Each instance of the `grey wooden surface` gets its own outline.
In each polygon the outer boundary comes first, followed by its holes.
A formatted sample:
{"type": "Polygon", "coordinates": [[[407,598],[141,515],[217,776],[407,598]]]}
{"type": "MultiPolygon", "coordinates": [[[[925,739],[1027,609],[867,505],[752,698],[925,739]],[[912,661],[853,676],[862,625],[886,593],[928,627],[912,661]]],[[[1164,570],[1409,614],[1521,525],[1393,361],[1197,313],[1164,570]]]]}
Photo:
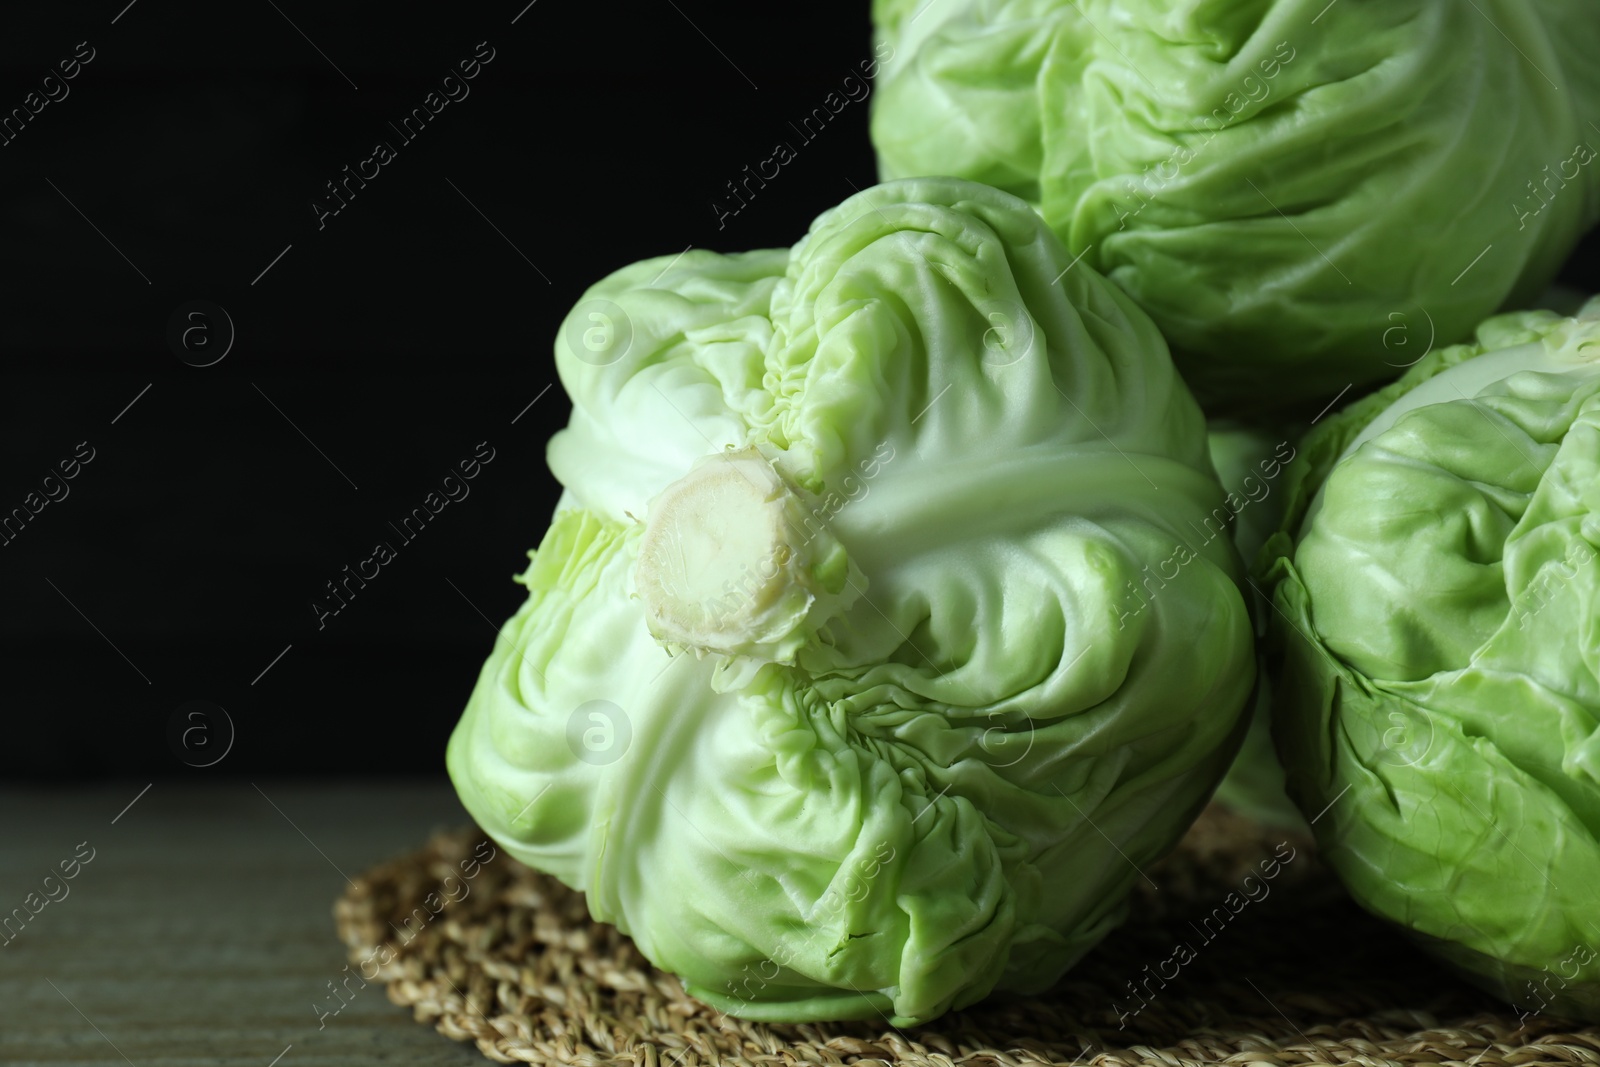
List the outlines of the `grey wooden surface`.
{"type": "Polygon", "coordinates": [[[332,905],[346,881],[373,864],[422,844],[431,831],[469,822],[446,780],[318,785],[260,779],[224,785],[158,781],[125,811],[147,782],[79,789],[0,788],[0,917],[56,894],[0,951],[0,1065],[76,1065],[308,1067],[356,1064],[480,1065],[490,1063],[471,1046],[451,1042],[388,1001],[381,985],[371,982],[322,1026],[315,1005],[332,1006],[327,983],[340,977],[346,960],[332,920],[332,905]],[[86,842],[95,855],[69,882],[43,881],[86,842]]]}

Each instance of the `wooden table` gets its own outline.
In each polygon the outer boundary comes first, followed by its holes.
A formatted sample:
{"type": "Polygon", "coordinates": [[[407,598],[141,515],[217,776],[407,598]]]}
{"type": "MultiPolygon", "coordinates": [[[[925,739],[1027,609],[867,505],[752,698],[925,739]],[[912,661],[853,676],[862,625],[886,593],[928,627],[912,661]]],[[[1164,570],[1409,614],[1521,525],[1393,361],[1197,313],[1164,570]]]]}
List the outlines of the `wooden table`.
{"type": "Polygon", "coordinates": [[[431,831],[469,822],[447,781],[437,780],[335,785],[275,781],[199,784],[178,780],[76,789],[0,788],[0,918],[19,908],[27,918],[0,934],[0,1065],[88,1065],[305,1067],[358,1064],[482,1065],[489,1062],[471,1046],[451,1042],[388,1001],[381,985],[372,982],[319,1030],[317,1005],[331,1005],[329,986],[347,964],[330,912],[346,881],[384,859],[422,844],[431,831]],[[60,880],[58,865],[92,851],[70,881],[60,880]]]}

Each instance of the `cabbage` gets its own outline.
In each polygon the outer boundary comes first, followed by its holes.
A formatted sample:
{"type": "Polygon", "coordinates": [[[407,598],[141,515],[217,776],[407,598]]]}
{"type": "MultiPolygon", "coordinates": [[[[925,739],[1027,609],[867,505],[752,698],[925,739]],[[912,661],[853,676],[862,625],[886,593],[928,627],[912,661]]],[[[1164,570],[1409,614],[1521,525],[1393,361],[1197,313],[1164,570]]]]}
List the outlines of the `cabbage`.
{"type": "MultiPolygon", "coordinates": [[[[1253,559],[1281,521],[1283,507],[1282,474],[1295,455],[1300,428],[1255,426],[1218,419],[1208,427],[1208,450],[1226,494],[1223,505],[1232,514],[1233,540],[1245,562],[1253,559]]],[[[1251,704],[1250,721],[1241,750],[1215,794],[1215,800],[1263,824],[1306,831],[1305,822],[1285,791],[1285,771],[1276,755],[1270,732],[1270,684],[1267,672],[1258,670],[1257,690],[1251,704]]],[[[1270,608],[1258,590],[1250,591],[1258,637],[1264,633],[1270,608]]]]}
{"type": "Polygon", "coordinates": [[[1283,649],[1282,675],[1275,687],[1274,727],[1295,799],[1309,818],[1330,862],[1358,901],[1529,1014],[1549,1010],[1600,1020],[1600,1016],[1600,822],[1600,487],[1600,300],[1590,300],[1575,319],[1537,310],[1491,318],[1472,342],[1434,352],[1391,386],[1320,422],[1289,473],[1286,519],[1262,553],[1275,583],[1275,634],[1283,649]]]}
{"type": "Polygon", "coordinates": [[[626,266],[590,289],[559,330],[555,358],[574,413],[547,453],[565,494],[522,580],[529,598],[503,629],[448,747],[447,766],[468,811],[512,856],[585,892],[592,915],[629,933],[646,956],[718,1010],[766,1021],[883,1018],[908,1026],[1002,989],[1042,991],[1123,917],[1130,884],[1183,833],[1238,747],[1255,665],[1238,557],[1212,517],[1223,496],[1207,457],[1203,421],[1153,324],[1119,291],[1072,259],[1025,203],[995,189],[942,178],[875,186],[822,215],[794,248],[725,255],[700,250],[626,266]]]}
{"type": "Polygon", "coordinates": [[[873,101],[871,129],[883,178],[945,173],[988,182],[1033,202],[1072,251],[1120,285],[1156,320],[1202,404],[1247,410],[1259,399],[1281,404],[1393,378],[1405,364],[1392,343],[1397,328],[1452,344],[1502,305],[1529,303],[1600,212],[1600,63],[1600,18],[1590,0],[1250,0],[874,0],[883,63],[873,101]]]}

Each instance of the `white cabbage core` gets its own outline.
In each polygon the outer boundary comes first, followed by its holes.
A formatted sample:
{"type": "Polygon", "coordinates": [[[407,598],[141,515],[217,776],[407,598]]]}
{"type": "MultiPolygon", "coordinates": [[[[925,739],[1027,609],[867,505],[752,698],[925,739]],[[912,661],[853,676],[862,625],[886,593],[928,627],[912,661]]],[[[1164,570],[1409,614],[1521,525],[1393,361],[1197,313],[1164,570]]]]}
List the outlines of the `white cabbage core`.
{"type": "Polygon", "coordinates": [[[814,598],[805,581],[801,548],[806,541],[792,527],[795,496],[769,464],[754,448],[712,456],[667,488],[651,504],[635,577],[636,592],[643,602],[650,631],[661,641],[671,645],[727,654],[749,654],[759,646],[781,645],[801,625],[814,598]]]}

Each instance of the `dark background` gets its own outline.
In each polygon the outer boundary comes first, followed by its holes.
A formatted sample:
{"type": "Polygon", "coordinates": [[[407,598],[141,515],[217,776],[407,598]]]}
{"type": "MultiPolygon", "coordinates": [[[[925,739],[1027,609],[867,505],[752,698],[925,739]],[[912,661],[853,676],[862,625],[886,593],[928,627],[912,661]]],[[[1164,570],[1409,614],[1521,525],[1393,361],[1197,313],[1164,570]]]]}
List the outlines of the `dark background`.
{"type": "Polygon", "coordinates": [[[851,104],[721,231],[711,204],[870,54],[867,3],[759,16],[671,0],[623,6],[541,0],[410,7],[264,0],[234,5],[136,0],[11,11],[0,42],[0,112],[7,112],[86,39],[96,56],[0,155],[0,244],[7,264],[0,330],[0,513],[21,504],[82,440],[96,456],[0,553],[0,776],[188,775],[433,771],[499,626],[526,592],[510,580],[540,538],[558,490],[543,461],[545,442],[571,410],[556,384],[551,341],[558,323],[587,286],[631,261],[692,245],[724,250],[791,244],[819,212],[874,181],[864,101],[851,104]],[[238,337],[222,362],[188,366],[168,346],[168,318],[192,299],[220,304],[238,337]],[[406,145],[386,124],[401,121],[482,40],[495,50],[467,95],[406,145]],[[487,440],[496,458],[409,545],[386,524],[398,521],[487,440]],[[340,613],[319,629],[311,601],[378,541],[400,552],[340,613]],[[319,231],[313,204],[326,184],[389,140],[398,155],[319,231]],[[237,742],[222,762],[198,771],[169,745],[168,722],[209,723],[220,745],[231,721],[237,742]],[[188,720],[189,701],[207,701],[209,720],[188,720]]]}
{"type": "MultiPolygon", "coordinates": [[[[540,537],[558,491],[542,460],[545,441],[569,414],[549,353],[558,322],[589,283],[636,259],[699,247],[728,251],[791,244],[817,213],[874,181],[865,101],[848,105],[743,211],[720,226],[711,202],[780,140],[870,55],[867,0],[774,8],[762,13],[690,0],[649,0],[626,6],[546,0],[420,7],[251,0],[235,5],[116,0],[10,12],[0,47],[0,113],[9,112],[84,40],[96,56],[0,155],[0,239],[6,262],[0,336],[7,385],[0,393],[0,514],[8,513],[84,440],[96,458],[0,552],[0,773],[11,779],[433,771],[495,634],[524,591],[510,581],[540,537]],[[225,307],[237,335],[226,357],[211,367],[188,366],[168,343],[169,319],[194,299],[225,307]],[[496,457],[414,542],[402,545],[389,529],[485,440],[496,457]],[[486,40],[495,58],[410,144],[390,129],[486,40]],[[321,629],[311,602],[384,539],[400,556],[321,629]],[[384,139],[398,155],[320,230],[311,203],[384,139]],[[208,731],[175,745],[171,724],[208,731]]],[[[1581,289],[1600,286],[1592,235],[1565,276],[1581,289]]]]}

